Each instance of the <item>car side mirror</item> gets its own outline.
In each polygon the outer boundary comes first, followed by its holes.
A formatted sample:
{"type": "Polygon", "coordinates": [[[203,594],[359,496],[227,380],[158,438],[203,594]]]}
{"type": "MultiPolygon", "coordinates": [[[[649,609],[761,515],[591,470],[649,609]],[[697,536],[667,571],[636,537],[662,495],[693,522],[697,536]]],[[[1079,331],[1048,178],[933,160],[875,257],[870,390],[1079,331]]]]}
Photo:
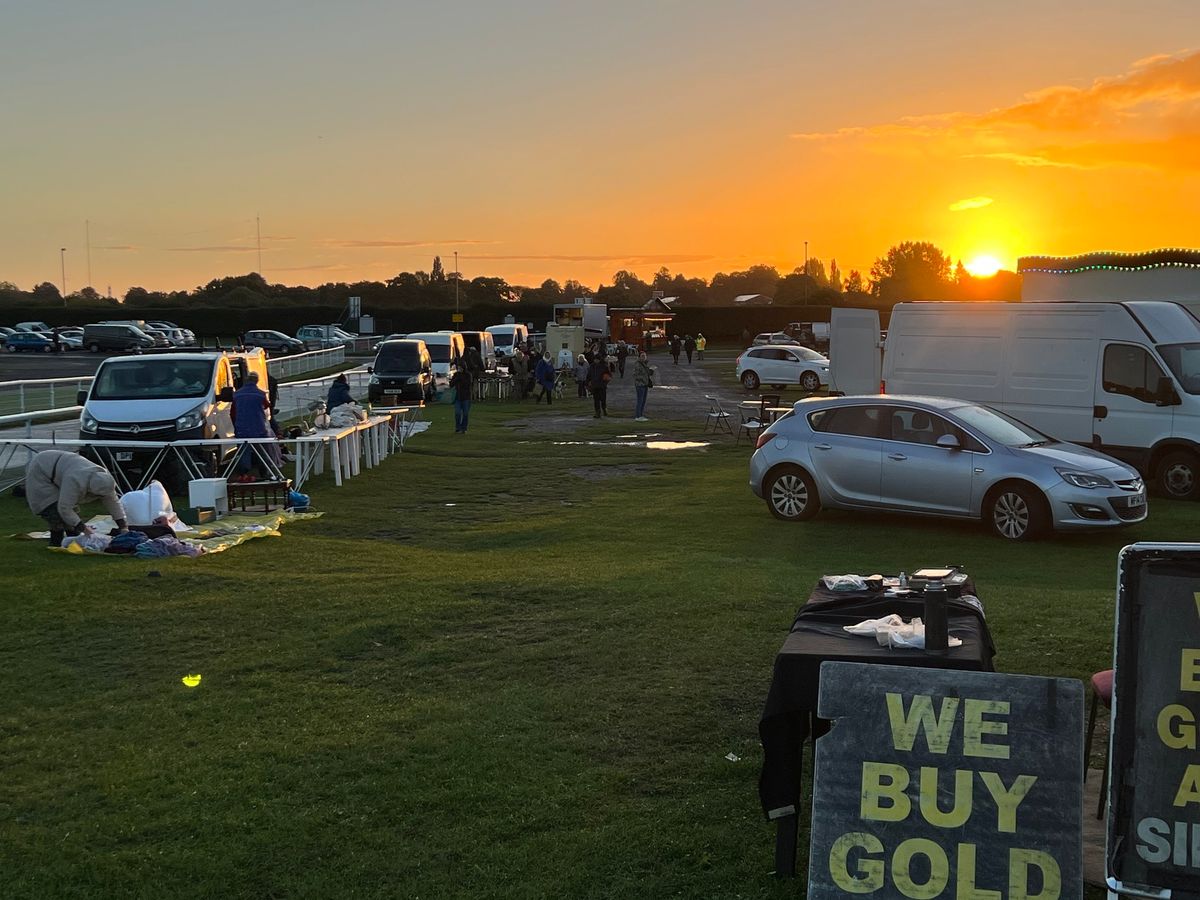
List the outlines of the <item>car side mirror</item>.
{"type": "Polygon", "coordinates": [[[952,434],[944,434],[936,439],[936,446],[949,450],[956,450],[961,449],[961,444],[957,437],[952,434]]]}
{"type": "Polygon", "coordinates": [[[228,403],[233,401],[234,397],[234,392],[232,387],[226,386],[220,390],[218,397],[218,401],[228,403]]]}
{"type": "Polygon", "coordinates": [[[88,397],[88,391],[84,390],[78,390],[76,397],[76,405],[81,406],[85,405],[87,401],[88,397]]]}
{"type": "Polygon", "coordinates": [[[1158,382],[1155,400],[1156,405],[1161,407],[1166,406],[1179,405],[1181,401],[1170,378],[1166,376],[1161,376],[1158,382]]]}
{"type": "Polygon", "coordinates": [[[373,374],[374,370],[373,366],[367,366],[365,371],[369,374],[373,374]]]}

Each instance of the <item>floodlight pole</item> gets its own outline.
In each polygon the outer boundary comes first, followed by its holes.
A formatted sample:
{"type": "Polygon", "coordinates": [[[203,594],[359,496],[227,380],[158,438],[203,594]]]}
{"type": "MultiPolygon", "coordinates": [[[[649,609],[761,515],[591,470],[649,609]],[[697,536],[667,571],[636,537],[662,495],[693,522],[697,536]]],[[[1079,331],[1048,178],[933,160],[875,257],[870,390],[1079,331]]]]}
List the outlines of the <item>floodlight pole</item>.
{"type": "Polygon", "coordinates": [[[62,293],[64,305],[65,307],[67,304],[67,294],[65,272],[65,256],[66,248],[62,247],[60,250],[60,263],[61,271],[62,293]]]}
{"type": "Polygon", "coordinates": [[[457,315],[459,312],[459,277],[458,256],[458,252],[454,250],[455,270],[455,302],[456,300],[455,311],[457,315]]]}

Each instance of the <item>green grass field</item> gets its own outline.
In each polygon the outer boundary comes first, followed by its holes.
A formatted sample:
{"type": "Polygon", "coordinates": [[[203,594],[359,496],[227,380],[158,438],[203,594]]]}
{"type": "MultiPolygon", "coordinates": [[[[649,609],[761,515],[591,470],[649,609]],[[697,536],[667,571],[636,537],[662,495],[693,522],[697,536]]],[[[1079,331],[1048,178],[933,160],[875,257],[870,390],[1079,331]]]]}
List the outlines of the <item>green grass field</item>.
{"type": "MultiPolygon", "coordinates": [[[[757,722],[777,652],[797,608],[822,573],[893,571],[953,561],[975,575],[1005,671],[1085,677],[1109,664],[1117,551],[1136,539],[1182,540],[1194,537],[1195,507],[1155,501],[1149,523],[1120,532],[1008,547],[972,525],[826,512],[805,526],[783,526],[747,490],[747,447],[664,453],[637,448],[554,445],[563,436],[502,426],[515,407],[475,405],[469,435],[453,435],[447,406],[433,409],[434,427],[378,469],[335,489],[327,478],[307,487],[325,516],[209,559],[148,562],[51,554],[34,542],[0,540],[5,585],[0,606],[0,895],[7,897],[798,897],[805,884],[772,878],[773,833],[759,811],[757,722]],[[192,672],[204,677],[194,690],[179,681],[192,672]]],[[[6,534],[37,526],[19,500],[0,499],[0,529],[6,534]]],[[[617,419],[576,432],[568,440],[612,438],[633,424],[617,419]]],[[[652,426],[677,438],[699,435],[698,421],[652,426]]],[[[526,404],[520,416],[562,415],[526,404]]]]}

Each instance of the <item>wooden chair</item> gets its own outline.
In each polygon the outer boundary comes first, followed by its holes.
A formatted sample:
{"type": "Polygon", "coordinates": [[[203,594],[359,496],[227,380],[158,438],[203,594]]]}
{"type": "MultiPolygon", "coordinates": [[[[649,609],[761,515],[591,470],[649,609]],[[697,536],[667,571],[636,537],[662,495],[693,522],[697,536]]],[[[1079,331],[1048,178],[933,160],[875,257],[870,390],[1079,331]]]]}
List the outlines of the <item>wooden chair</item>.
{"type": "Polygon", "coordinates": [[[705,399],[709,401],[710,408],[706,416],[705,433],[711,427],[714,434],[723,428],[728,434],[733,435],[733,431],[730,421],[730,414],[724,410],[719,398],[711,395],[705,395],[705,399]]]}

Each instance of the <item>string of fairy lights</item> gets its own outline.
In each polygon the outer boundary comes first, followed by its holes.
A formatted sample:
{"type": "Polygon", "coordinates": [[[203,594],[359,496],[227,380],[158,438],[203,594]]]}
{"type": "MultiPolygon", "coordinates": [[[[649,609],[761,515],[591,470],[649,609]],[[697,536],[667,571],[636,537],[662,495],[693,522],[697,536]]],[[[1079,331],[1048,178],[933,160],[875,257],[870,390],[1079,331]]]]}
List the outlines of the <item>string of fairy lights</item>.
{"type": "Polygon", "coordinates": [[[1163,248],[1157,250],[1137,252],[1103,251],[1065,257],[1031,256],[1018,259],[1018,272],[1024,273],[1071,274],[1089,271],[1141,271],[1166,268],[1200,268],[1200,251],[1186,248],[1163,248]]]}

